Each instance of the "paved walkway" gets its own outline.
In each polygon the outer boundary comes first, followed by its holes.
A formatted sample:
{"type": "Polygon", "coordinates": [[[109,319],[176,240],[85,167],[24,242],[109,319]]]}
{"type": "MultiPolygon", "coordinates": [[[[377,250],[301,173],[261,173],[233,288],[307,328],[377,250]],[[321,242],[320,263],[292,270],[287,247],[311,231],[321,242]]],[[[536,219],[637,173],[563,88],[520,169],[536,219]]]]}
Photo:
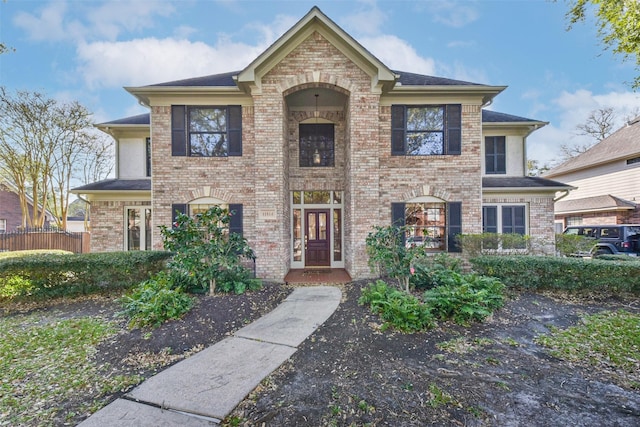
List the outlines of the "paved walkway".
{"type": "Polygon", "coordinates": [[[153,376],[124,396],[97,412],[79,425],[83,427],[120,427],[207,426],[219,424],[261,381],[294,354],[300,344],[335,311],[342,297],[340,289],[335,287],[319,286],[296,288],[276,309],[227,338],[153,376]]]}

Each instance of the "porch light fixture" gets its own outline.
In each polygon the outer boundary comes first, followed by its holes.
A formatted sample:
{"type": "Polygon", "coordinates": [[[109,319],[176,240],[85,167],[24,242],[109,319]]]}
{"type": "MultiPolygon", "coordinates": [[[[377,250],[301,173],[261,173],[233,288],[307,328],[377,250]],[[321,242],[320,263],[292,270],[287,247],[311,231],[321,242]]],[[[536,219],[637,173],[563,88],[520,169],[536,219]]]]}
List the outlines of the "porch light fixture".
{"type": "MultiPolygon", "coordinates": [[[[316,148],[312,159],[313,165],[318,166],[321,164],[321,156],[318,149],[316,148]]],[[[316,127],[316,131],[317,129],[318,119],[319,115],[318,108],[318,99],[319,95],[317,92],[315,95],[315,108],[314,115],[316,127]]]]}

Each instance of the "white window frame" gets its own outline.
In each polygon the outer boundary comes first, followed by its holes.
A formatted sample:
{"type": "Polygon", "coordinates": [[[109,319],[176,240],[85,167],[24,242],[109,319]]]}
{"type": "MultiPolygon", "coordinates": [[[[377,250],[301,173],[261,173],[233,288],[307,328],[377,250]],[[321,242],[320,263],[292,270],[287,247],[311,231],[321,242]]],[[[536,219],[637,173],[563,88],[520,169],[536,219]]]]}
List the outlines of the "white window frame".
{"type": "Polygon", "coordinates": [[[132,250],[153,250],[153,233],[151,228],[150,232],[151,232],[149,248],[147,249],[145,244],[147,236],[146,235],[147,232],[146,227],[140,227],[140,245],[139,249],[129,249],[129,230],[128,226],[129,216],[129,211],[134,209],[140,211],[140,220],[142,224],[144,224],[145,218],[145,211],[149,210],[152,219],[153,212],[150,205],[138,205],[134,206],[125,206],[124,208],[123,235],[124,233],[123,244],[123,250],[127,251],[132,250]]]}

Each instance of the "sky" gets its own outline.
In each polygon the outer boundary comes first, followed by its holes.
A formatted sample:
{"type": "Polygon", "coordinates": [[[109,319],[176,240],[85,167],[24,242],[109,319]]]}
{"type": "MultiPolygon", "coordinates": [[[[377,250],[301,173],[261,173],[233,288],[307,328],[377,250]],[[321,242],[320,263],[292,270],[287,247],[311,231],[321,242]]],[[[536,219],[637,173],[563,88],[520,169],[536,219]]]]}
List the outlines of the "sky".
{"type": "Polygon", "coordinates": [[[635,76],[634,63],[603,49],[593,18],[567,31],[567,1],[525,0],[426,1],[356,0],[331,1],[183,0],[176,1],[146,0],[105,1],[91,0],[0,0],[0,40],[13,50],[0,56],[0,84],[11,91],[22,90],[41,92],[61,101],[78,101],[94,113],[95,124],[148,112],[122,87],[146,85],[243,69],[314,6],[318,6],[323,12],[391,69],[491,85],[508,86],[487,109],[550,123],[527,138],[527,156],[543,165],[558,162],[561,145],[585,144],[591,139],[579,135],[576,126],[584,123],[592,110],[613,107],[617,113],[616,129],[640,110],[640,95],[629,87],[635,76]]]}

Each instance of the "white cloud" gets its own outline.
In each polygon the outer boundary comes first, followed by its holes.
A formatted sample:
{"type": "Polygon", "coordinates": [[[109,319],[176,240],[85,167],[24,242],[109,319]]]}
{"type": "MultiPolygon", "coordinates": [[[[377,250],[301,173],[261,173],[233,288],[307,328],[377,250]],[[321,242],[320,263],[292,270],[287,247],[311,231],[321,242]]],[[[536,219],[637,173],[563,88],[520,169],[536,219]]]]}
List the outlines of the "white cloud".
{"type": "Polygon", "coordinates": [[[367,37],[360,39],[361,44],[375,56],[392,69],[430,75],[435,75],[435,61],[431,58],[427,58],[421,57],[413,47],[405,41],[395,36],[389,35],[383,35],[375,37],[367,37]]]}
{"type": "Polygon", "coordinates": [[[31,14],[24,12],[17,13],[13,20],[14,24],[25,31],[30,39],[36,41],[57,41],[77,38],[83,36],[84,28],[78,21],[66,20],[65,16],[68,10],[67,3],[63,1],[58,2],[52,2],[48,5],[40,10],[39,14],[31,14]]]}
{"type": "Polygon", "coordinates": [[[375,1],[362,1],[363,7],[358,11],[342,17],[340,22],[351,32],[362,35],[374,35],[379,33],[382,25],[387,17],[377,6],[375,1]]]}
{"type": "Polygon", "coordinates": [[[80,64],[77,70],[89,88],[153,84],[177,79],[188,78],[242,69],[263,50],[264,46],[251,46],[223,39],[214,47],[201,42],[193,42],[185,40],[145,38],[123,42],[100,42],[80,44],[77,51],[80,64]]]}
{"type": "Polygon", "coordinates": [[[426,4],[435,22],[438,22],[451,27],[459,28],[477,20],[479,16],[479,14],[475,7],[472,6],[472,3],[464,3],[453,1],[434,1],[426,4]]]}
{"type": "Polygon", "coordinates": [[[102,39],[115,40],[122,31],[135,32],[146,28],[153,27],[152,16],[168,16],[175,11],[174,7],[168,2],[156,1],[127,1],[117,0],[106,2],[98,8],[92,9],[87,13],[88,26],[91,30],[92,36],[102,39]]]}
{"type": "Polygon", "coordinates": [[[610,107],[614,108],[616,117],[614,129],[620,128],[631,115],[637,114],[640,108],[640,97],[637,93],[616,91],[600,94],[596,94],[584,89],[580,89],[573,92],[562,91],[558,97],[551,101],[551,105],[546,105],[547,109],[553,111],[560,120],[556,123],[552,123],[532,134],[528,140],[528,158],[537,160],[542,164],[549,163],[553,164],[559,161],[560,145],[570,145],[585,144],[593,141],[589,137],[576,134],[576,126],[585,123],[590,113],[597,109],[610,107]]]}
{"type": "Polygon", "coordinates": [[[13,21],[16,26],[24,30],[30,39],[37,41],[75,41],[103,39],[114,40],[124,31],[136,32],[153,26],[152,16],[169,16],[174,10],[173,6],[168,2],[145,1],[125,1],[117,0],[106,2],[96,8],[90,8],[85,4],[74,2],[74,9],[70,8],[66,1],[52,1],[37,12],[33,13],[21,12],[16,15],[13,21]]]}

